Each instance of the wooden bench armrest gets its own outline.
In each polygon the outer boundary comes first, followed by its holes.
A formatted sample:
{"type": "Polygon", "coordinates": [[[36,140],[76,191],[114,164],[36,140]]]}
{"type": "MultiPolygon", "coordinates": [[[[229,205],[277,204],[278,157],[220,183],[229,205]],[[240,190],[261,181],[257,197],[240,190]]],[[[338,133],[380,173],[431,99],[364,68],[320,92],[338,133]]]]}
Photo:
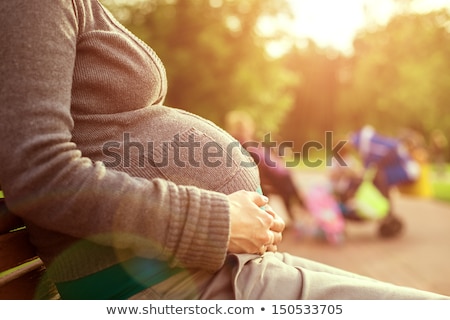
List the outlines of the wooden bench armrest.
{"type": "Polygon", "coordinates": [[[4,199],[0,197],[0,299],[58,299],[59,295],[55,286],[46,276],[45,267],[42,261],[38,256],[34,246],[30,243],[27,230],[22,220],[10,212],[6,206],[4,199]]]}
{"type": "Polygon", "coordinates": [[[26,262],[19,266],[0,273],[0,287],[5,285],[10,282],[19,278],[33,271],[40,269],[44,267],[44,265],[41,259],[40,258],[36,258],[32,260],[27,262],[26,262]]]}

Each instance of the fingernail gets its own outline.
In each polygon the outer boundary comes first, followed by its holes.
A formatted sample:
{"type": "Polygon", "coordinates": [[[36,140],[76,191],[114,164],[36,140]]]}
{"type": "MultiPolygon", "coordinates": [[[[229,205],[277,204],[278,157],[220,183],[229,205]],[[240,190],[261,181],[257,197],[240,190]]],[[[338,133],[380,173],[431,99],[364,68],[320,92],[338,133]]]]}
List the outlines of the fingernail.
{"type": "Polygon", "coordinates": [[[262,198],[264,202],[268,202],[269,200],[267,196],[261,195],[261,199],[262,198]]]}

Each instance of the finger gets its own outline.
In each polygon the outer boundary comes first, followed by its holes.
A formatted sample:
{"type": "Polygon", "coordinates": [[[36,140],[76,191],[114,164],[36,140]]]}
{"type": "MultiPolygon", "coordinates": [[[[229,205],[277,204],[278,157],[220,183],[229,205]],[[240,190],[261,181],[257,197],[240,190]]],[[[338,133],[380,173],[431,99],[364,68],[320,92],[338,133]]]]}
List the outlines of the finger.
{"type": "Polygon", "coordinates": [[[267,197],[256,192],[248,192],[248,194],[250,198],[251,201],[255,203],[258,207],[266,206],[268,204],[269,200],[267,197]]]}
{"type": "Polygon", "coordinates": [[[258,219],[263,223],[268,233],[272,227],[274,223],[275,217],[271,214],[266,211],[267,210],[261,209],[259,212],[258,219]]]}
{"type": "Polygon", "coordinates": [[[277,245],[272,244],[272,245],[267,246],[266,249],[267,252],[277,252],[278,250],[277,245]]]}
{"type": "Polygon", "coordinates": [[[275,240],[275,233],[271,231],[268,231],[268,241],[264,244],[267,246],[273,244],[275,240]]]}
{"type": "Polygon", "coordinates": [[[273,224],[271,227],[271,229],[272,231],[281,232],[283,231],[285,227],[285,223],[283,219],[276,213],[270,205],[266,205],[265,210],[266,208],[266,212],[270,214],[274,219],[273,224]]]}
{"type": "Polygon", "coordinates": [[[283,232],[283,231],[285,228],[285,224],[284,220],[281,219],[281,217],[276,217],[273,221],[272,225],[269,229],[275,232],[283,232]]]}
{"type": "Polygon", "coordinates": [[[262,255],[267,251],[268,247],[269,246],[264,245],[262,246],[261,246],[257,253],[257,254],[262,255]]]}
{"type": "Polygon", "coordinates": [[[272,243],[270,244],[275,245],[276,245],[280,243],[281,242],[283,237],[282,238],[282,233],[280,232],[274,232],[274,239],[272,243]]]}
{"type": "Polygon", "coordinates": [[[277,214],[274,212],[270,206],[267,206],[267,208],[266,212],[270,214],[273,218],[273,220],[270,230],[277,232],[282,232],[285,228],[285,223],[283,219],[277,214]]]}
{"type": "Polygon", "coordinates": [[[271,224],[270,226],[270,230],[278,232],[280,232],[284,230],[285,224],[283,220],[272,208],[269,204],[264,207],[264,211],[273,219],[271,224]]]}
{"type": "Polygon", "coordinates": [[[266,206],[265,204],[265,211],[274,217],[277,215],[273,209],[268,203],[266,206]]]}

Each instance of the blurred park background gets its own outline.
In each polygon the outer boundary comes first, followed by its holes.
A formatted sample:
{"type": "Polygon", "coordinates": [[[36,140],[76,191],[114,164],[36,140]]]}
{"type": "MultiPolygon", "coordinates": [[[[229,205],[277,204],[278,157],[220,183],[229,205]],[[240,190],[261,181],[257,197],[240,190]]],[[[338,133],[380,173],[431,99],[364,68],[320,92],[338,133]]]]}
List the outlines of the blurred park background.
{"type": "MultiPolygon", "coordinates": [[[[121,22],[153,48],[164,63],[167,71],[169,86],[166,105],[185,109],[209,119],[223,126],[225,115],[232,110],[245,110],[253,116],[260,136],[270,132],[273,140],[293,142],[293,152],[300,152],[305,143],[312,140],[324,143],[325,131],[332,131],[336,139],[365,124],[372,124],[380,133],[396,136],[407,127],[422,135],[424,144],[429,147],[432,132],[438,128],[447,138],[450,134],[450,1],[428,0],[337,1],[261,0],[101,0],[121,22]]],[[[445,149],[445,160],[450,158],[450,148],[445,149]]],[[[446,195],[439,189],[440,197],[446,195]]]]}
{"type": "Polygon", "coordinates": [[[191,111],[222,125],[228,110],[245,109],[256,119],[261,133],[270,132],[279,139],[293,141],[299,149],[306,140],[324,140],[324,132],[345,133],[368,122],[384,133],[396,135],[399,129],[406,127],[418,130],[427,140],[434,129],[439,128],[449,137],[450,129],[450,2],[447,0],[447,8],[430,7],[428,11],[415,11],[414,0],[367,1],[366,6],[358,5],[359,1],[209,0],[102,0],[104,4],[117,16],[122,23],[152,47],[163,61],[167,69],[169,88],[166,104],[191,111]],[[331,44],[319,46],[313,38],[302,35],[297,21],[314,20],[319,35],[328,33],[332,38],[339,40],[349,36],[340,27],[352,19],[363,19],[350,48],[331,44]],[[321,9],[302,15],[302,3],[314,3],[321,9]],[[377,11],[388,3],[390,10],[380,18],[377,11]],[[349,3],[363,11],[362,16],[348,10],[349,3]],[[336,3],[348,3],[340,9],[336,3]]]}
{"type": "MultiPolygon", "coordinates": [[[[419,193],[410,198],[398,195],[394,202],[408,226],[406,235],[401,238],[382,241],[366,232],[370,225],[351,227],[347,244],[338,248],[296,239],[295,231],[288,230],[285,249],[304,256],[382,279],[450,295],[449,271],[450,219],[450,149],[446,141],[450,135],[450,0],[362,0],[358,1],[306,0],[101,0],[103,4],[130,30],[155,50],[166,67],[169,87],[165,104],[198,114],[224,127],[226,115],[232,110],[244,110],[256,120],[258,137],[270,133],[273,140],[292,142],[292,152],[301,152],[306,142],[315,141],[325,144],[325,132],[332,132],[336,140],[347,137],[348,133],[370,123],[381,134],[396,137],[408,130],[417,136],[424,155],[421,165],[428,167],[426,198],[419,193]],[[433,145],[433,136],[438,131],[445,142],[439,155],[433,145]]],[[[304,168],[299,165],[299,180],[305,179],[304,168]]]]}

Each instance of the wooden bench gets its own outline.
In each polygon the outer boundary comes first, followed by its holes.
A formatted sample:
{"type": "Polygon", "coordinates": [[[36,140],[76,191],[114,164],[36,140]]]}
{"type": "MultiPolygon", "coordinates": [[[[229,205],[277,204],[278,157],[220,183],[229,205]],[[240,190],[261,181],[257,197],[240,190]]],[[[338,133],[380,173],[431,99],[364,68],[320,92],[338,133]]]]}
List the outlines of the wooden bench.
{"type": "Polygon", "coordinates": [[[59,298],[56,288],[46,276],[45,272],[45,268],[35,249],[30,242],[28,237],[28,233],[22,220],[10,212],[7,208],[2,194],[1,193],[0,204],[0,300],[7,300],[54,299],[59,298]]]}

